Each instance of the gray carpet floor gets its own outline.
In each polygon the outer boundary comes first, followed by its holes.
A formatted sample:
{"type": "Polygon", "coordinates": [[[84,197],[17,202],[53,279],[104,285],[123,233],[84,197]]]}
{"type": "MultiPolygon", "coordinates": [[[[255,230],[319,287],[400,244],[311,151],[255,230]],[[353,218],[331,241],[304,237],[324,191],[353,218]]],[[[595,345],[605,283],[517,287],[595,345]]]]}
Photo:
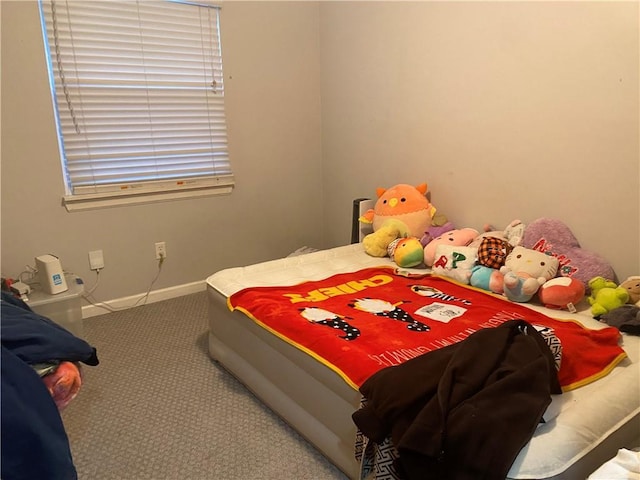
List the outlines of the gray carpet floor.
{"type": "Polygon", "coordinates": [[[84,382],[79,394],[62,413],[80,480],[196,480],[333,479],[344,480],[348,478],[285,423],[263,405],[237,380],[207,356],[207,303],[206,292],[191,295],[86,319],[84,323],[85,339],[97,349],[100,365],[95,367],[83,366],[84,382]]]}

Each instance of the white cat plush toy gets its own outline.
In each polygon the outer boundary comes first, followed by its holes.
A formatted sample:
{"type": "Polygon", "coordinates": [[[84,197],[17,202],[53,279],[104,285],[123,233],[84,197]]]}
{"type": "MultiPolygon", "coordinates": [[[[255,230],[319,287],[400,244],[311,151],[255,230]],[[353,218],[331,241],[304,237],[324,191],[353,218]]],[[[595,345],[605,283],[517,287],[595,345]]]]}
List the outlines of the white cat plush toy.
{"type": "Polygon", "coordinates": [[[522,303],[527,302],[535,295],[540,287],[547,281],[555,277],[558,269],[559,263],[558,259],[538,251],[520,246],[516,246],[507,257],[505,261],[505,265],[499,271],[504,274],[504,294],[509,300],[522,303]]]}

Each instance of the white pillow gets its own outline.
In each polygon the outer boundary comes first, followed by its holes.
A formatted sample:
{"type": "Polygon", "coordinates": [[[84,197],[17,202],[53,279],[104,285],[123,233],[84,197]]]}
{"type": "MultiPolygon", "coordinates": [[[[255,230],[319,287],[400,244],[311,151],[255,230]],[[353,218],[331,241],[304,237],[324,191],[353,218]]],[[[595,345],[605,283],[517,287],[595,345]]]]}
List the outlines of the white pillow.
{"type": "Polygon", "coordinates": [[[439,275],[449,277],[463,284],[469,284],[473,266],[477,263],[477,248],[466,246],[442,245],[438,245],[435,252],[434,262],[432,268],[433,273],[439,275]]]}

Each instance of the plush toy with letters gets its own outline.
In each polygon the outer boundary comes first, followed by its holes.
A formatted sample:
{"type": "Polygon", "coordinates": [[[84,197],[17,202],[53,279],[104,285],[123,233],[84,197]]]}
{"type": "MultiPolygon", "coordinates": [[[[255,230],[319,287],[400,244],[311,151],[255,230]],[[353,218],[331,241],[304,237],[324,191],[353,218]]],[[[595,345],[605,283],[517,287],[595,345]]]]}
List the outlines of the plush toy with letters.
{"type": "Polygon", "coordinates": [[[523,303],[529,301],[537,292],[540,287],[548,280],[554,278],[557,272],[559,263],[556,258],[537,251],[520,246],[516,246],[507,257],[504,265],[500,270],[504,276],[503,283],[505,296],[511,301],[523,303]]]}
{"type": "Polygon", "coordinates": [[[586,288],[590,279],[599,276],[606,278],[615,278],[614,270],[604,258],[593,252],[581,247],[577,239],[567,225],[558,220],[550,218],[540,218],[527,225],[524,231],[522,246],[542,252],[557,258],[559,262],[558,276],[575,278],[583,282],[586,288]]]}
{"type": "Polygon", "coordinates": [[[439,245],[462,246],[468,246],[471,241],[478,235],[478,231],[471,228],[463,228],[448,231],[427,244],[424,249],[424,262],[426,266],[431,267],[434,263],[436,255],[436,251],[439,245]]]}
{"type": "Polygon", "coordinates": [[[451,245],[447,244],[439,244],[436,249],[435,254],[435,259],[433,263],[432,270],[434,274],[448,277],[464,284],[469,284],[472,271],[477,259],[477,249],[472,247],[451,245]]]}

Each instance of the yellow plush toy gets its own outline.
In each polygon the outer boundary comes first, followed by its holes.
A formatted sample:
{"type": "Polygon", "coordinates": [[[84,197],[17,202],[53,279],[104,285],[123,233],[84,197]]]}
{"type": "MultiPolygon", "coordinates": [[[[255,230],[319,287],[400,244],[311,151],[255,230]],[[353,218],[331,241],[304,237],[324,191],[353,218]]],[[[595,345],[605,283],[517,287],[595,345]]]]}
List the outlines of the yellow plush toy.
{"type": "Polygon", "coordinates": [[[365,250],[369,255],[376,257],[384,257],[388,255],[388,247],[396,239],[409,236],[409,232],[405,224],[398,220],[390,219],[382,227],[373,233],[369,234],[364,237],[362,242],[365,250]]]}
{"type": "Polygon", "coordinates": [[[588,281],[588,285],[592,294],[587,299],[591,307],[591,313],[595,319],[627,303],[629,299],[629,294],[626,289],[619,286],[614,282],[603,277],[597,276],[588,281]]]}
{"type": "Polygon", "coordinates": [[[378,257],[388,256],[387,248],[392,241],[401,237],[412,237],[421,238],[431,225],[431,222],[436,210],[426,197],[427,183],[415,186],[404,184],[398,184],[388,189],[378,188],[376,192],[378,197],[373,209],[368,210],[359,220],[363,223],[372,224],[374,231],[363,239],[363,244],[366,252],[370,255],[378,257]]]}

